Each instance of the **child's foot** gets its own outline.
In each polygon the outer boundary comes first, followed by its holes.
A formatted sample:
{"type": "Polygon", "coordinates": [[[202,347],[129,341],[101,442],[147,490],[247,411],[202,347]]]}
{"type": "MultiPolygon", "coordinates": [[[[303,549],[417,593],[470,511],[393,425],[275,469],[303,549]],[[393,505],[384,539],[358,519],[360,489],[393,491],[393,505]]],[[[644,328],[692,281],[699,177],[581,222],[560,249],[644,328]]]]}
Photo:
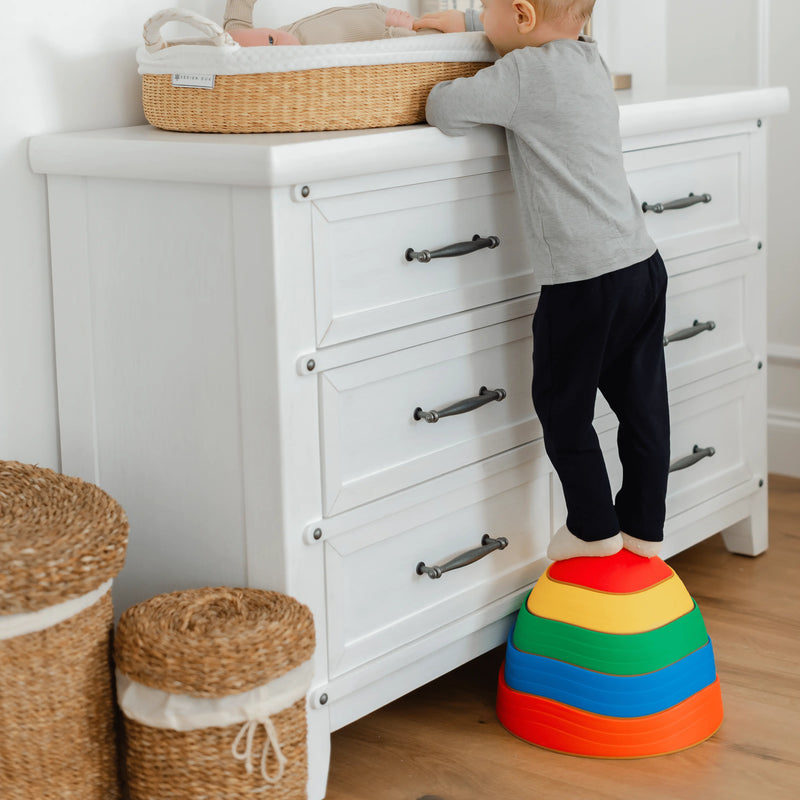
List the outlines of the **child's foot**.
{"type": "Polygon", "coordinates": [[[557,561],[578,557],[602,557],[614,555],[623,548],[623,539],[619,533],[609,538],[591,542],[586,542],[580,539],[570,532],[566,526],[562,526],[550,541],[547,551],[547,556],[550,560],[557,561]]]}
{"type": "Polygon", "coordinates": [[[645,558],[651,558],[659,555],[663,541],[656,542],[638,539],[623,532],[621,534],[624,547],[629,551],[645,558]]]}

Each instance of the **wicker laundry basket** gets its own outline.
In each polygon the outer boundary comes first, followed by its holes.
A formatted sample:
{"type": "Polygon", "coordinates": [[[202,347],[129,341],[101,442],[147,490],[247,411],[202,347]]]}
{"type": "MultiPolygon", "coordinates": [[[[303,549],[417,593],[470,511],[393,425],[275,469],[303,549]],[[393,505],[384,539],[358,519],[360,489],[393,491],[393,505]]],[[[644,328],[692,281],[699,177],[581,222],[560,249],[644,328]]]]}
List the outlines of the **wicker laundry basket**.
{"type": "Polygon", "coordinates": [[[148,121],[156,127],[175,131],[230,133],[288,132],[377,128],[418,123],[425,121],[425,104],[431,88],[440,81],[469,76],[492,63],[498,56],[482,33],[439,35],[331,45],[264,47],[240,47],[217,24],[186,10],[168,9],[146,21],[144,33],[146,43],[137,53],[142,81],[143,108],[148,121]],[[160,28],[168,21],[184,21],[201,31],[206,38],[168,42],[161,37],[160,28]]]}
{"type": "Polygon", "coordinates": [[[0,461],[0,796],[5,800],[116,800],[120,795],[115,738],[111,656],[113,617],[110,585],[125,560],[128,526],[124,511],[112,498],[92,484],[45,469],[16,462],[0,461]]]}
{"type": "Polygon", "coordinates": [[[180,591],[156,596],[129,609],[121,616],[115,640],[118,700],[124,716],[126,739],[126,766],[130,800],[194,800],[203,796],[217,800],[238,800],[262,789],[265,796],[281,800],[305,799],[307,782],[306,697],[311,681],[314,627],[310,609],[288,596],[273,591],[219,587],[180,591]]]}

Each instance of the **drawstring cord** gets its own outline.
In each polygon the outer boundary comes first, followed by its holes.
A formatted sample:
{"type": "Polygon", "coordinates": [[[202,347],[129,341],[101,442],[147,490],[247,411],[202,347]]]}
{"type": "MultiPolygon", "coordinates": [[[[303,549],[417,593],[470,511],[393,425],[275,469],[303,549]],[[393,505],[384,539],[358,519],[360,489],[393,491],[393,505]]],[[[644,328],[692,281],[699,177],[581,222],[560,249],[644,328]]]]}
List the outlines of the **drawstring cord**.
{"type": "Polygon", "coordinates": [[[267,738],[262,749],[260,764],[261,775],[268,784],[252,791],[262,791],[279,782],[283,776],[287,759],[283,754],[280,748],[277,732],[269,716],[262,719],[247,720],[242,726],[231,748],[233,757],[237,760],[244,761],[247,773],[252,775],[254,767],[252,762],[254,737],[259,725],[263,725],[267,738]],[[271,745],[278,763],[277,773],[273,776],[268,775],[266,764],[271,745]],[[239,749],[244,736],[245,744],[244,750],[239,749]]]}

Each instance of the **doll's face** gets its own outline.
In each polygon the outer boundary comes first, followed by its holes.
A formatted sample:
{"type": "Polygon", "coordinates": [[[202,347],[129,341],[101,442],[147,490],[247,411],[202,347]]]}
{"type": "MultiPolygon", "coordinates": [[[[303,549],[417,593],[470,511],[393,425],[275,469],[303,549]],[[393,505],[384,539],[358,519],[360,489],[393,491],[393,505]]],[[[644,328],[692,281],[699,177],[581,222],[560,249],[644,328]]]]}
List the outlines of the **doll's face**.
{"type": "Polygon", "coordinates": [[[300,45],[300,41],[295,37],[287,32],[275,29],[263,28],[257,28],[253,29],[237,29],[229,32],[232,38],[239,44],[246,47],[255,46],[296,45],[300,45]]]}

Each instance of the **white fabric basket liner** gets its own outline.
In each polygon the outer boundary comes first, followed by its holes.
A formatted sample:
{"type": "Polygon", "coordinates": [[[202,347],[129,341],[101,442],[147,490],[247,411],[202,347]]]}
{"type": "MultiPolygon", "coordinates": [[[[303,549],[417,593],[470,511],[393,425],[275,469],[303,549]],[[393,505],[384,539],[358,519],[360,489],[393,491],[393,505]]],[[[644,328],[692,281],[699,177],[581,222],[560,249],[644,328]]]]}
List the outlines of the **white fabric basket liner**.
{"type": "Polygon", "coordinates": [[[234,75],[291,72],[333,67],[347,67],[415,63],[456,62],[494,62],[499,56],[482,31],[464,33],[436,34],[360,42],[297,46],[242,47],[237,44],[217,46],[199,44],[196,39],[190,44],[180,44],[181,39],[171,46],[156,52],[150,52],[143,46],[137,50],[138,74],[171,74],[181,72],[220,75],[234,75]]]}

